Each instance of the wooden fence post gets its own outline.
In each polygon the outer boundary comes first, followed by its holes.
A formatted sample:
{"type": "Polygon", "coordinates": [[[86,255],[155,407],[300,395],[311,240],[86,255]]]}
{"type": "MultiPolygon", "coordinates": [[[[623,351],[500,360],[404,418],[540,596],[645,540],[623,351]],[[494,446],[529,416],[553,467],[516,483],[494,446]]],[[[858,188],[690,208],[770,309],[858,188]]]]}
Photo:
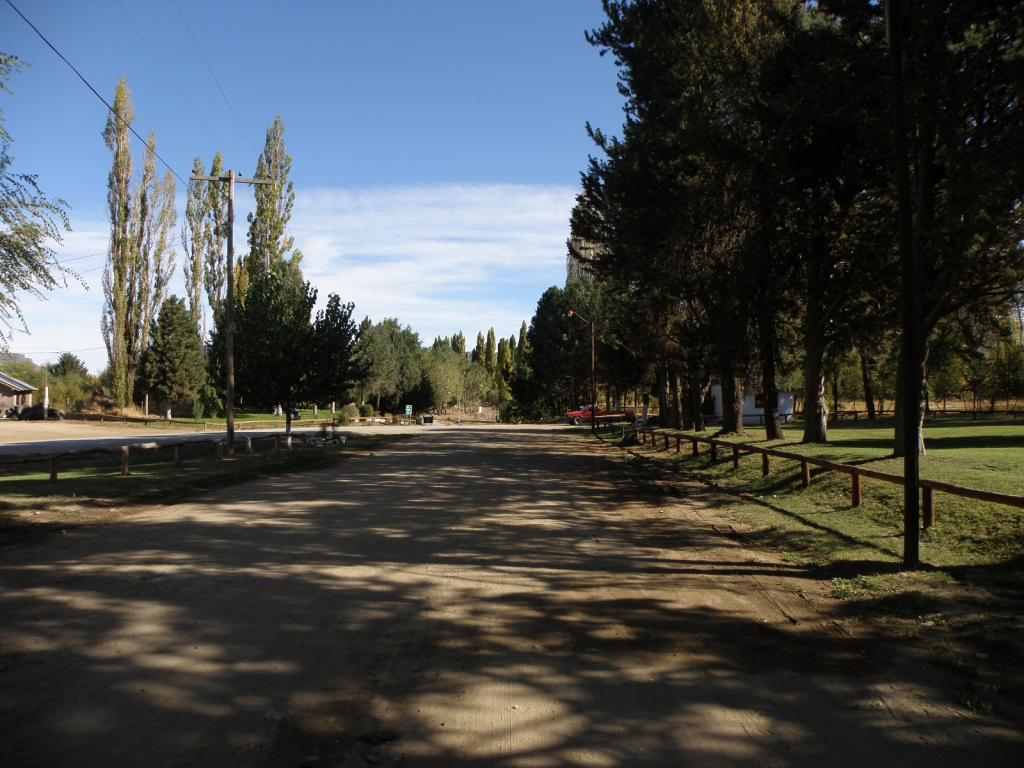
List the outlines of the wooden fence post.
{"type": "Polygon", "coordinates": [[[852,507],[859,508],[862,502],[861,476],[856,473],[851,473],[851,489],[852,507]]]}
{"type": "Polygon", "coordinates": [[[922,495],[922,502],[921,506],[923,514],[923,526],[926,530],[934,525],[935,509],[933,489],[929,487],[922,487],[921,491],[922,495]]]}
{"type": "Polygon", "coordinates": [[[681,451],[681,438],[676,436],[675,450],[678,455],[681,451]]]}
{"type": "Polygon", "coordinates": [[[130,459],[129,454],[130,450],[129,446],[125,445],[120,447],[121,457],[121,476],[127,476],[130,472],[130,459]]]}
{"type": "Polygon", "coordinates": [[[717,461],[718,457],[717,451],[718,447],[717,443],[711,442],[710,452],[711,452],[711,461],[717,461]]]}
{"type": "Polygon", "coordinates": [[[762,453],[762,475],[766,477],[769,473],[770,463],[769,454],[765,453],[762,453]]]}
{"type": "Polygon", "coordinates": [[[801,478],[803,487],[809,487],[811,480],[810,464],[806,461],[801,461],[801,478]]]}
{"type": "Polygon", "coordinates": [[[699,456],[699,445],[698,440],[694,439],[692,441],[692,456],[699,456]]]}
{"type": "Polygon", "coordinates": [[[54,457],[50,459],[50,482],[53,483],[58,480],[58,459],[54,457]]]}
{"type": "Polygon", "coordinates": [[[664,450],[668,452],[669,446],[669,437],[666,433],[663,437],[664,437],[664,450]]]}
{"type": "Polygon", "coordinates": [[[245,436],[244,438],[245,446],[245,450],[247,454],[253,454],[252,440],[251,436],[245,436]]]}

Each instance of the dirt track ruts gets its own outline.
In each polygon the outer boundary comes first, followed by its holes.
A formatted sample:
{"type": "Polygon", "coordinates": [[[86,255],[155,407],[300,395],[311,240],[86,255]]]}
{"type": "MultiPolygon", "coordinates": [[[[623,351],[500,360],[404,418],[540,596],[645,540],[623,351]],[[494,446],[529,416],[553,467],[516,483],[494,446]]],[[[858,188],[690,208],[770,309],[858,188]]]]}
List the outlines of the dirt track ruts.
{"type": "Polygon", "coordinates": [[[847,636],[810,604],[781,585],[805,578],[802,569],[746,549],[722,532],[711,499],[698,490],[683,500],[647,494],[625,479],[618,454],[567,431],[527,427],[429,433],[329,470],[275,477],[211,493],[201,502],[146,508],[119,523],[88,527],[0,553],[0,761],[6,766],[406,765],[410,766],[891,765],[1014,765],[1024,749],[1021,731],[995,717],[982,717],[957,706],[928,667],[890,657],[866,639],[847,636]]]}

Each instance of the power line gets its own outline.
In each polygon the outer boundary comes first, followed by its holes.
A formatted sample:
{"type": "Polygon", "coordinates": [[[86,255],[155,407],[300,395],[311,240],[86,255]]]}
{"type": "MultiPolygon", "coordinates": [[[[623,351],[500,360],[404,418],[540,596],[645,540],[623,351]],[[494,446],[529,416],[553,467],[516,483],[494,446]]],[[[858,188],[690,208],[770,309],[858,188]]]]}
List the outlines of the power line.
{"type": "Polygon", "coordinates": [[[65,50],[69,50],[77,59],[81,68],[96,80],[103,80],[98,76],[95,68],[91,66],[89,61],[66,37],[62,35],[57,25],[53,20],[35,0],[29,0],[29,4],[33,10],[35,19],[43,19],[44,25],[48,25],[50,33],[56,37],[62,44],[65,50]]]}
{"type": "MultiPolygon", "coordinates": [[[[108,255],[109,251],[105,250],[105,251],[96,253],[73,257],[65,259],[55,259],[54,261],[58,264],[65,264],[71,262],[108,255]]],[[[176,235],[167,241],[167,245],[181,244],[185,244],[184,239],[182,235],[176,235]]]]}
{"type": "Polygon", "coordinates": [[[167,78],[177,91],[182,100],[188,107],[216,144],[222,143],[208,125],[186,96],[182,89],[159,57],[154,49],[126,9],[121,0],[115,0],[131,26],[147,48],[167,78]]]}
{"type": "Polygon", "coordinates": [[[104,346],[101,347],[87,348],[68,350],[69,349],[55,350],[20,351],[16,352],[12,351],[7,354],[14,354],[27,356],[27,355],[50,354],[61,354],[67,352],[78,352],[95,351],[107,348],[104,346]]]}
{"type": "Polygon", "coordinates": [[[225,102],[232,114],[251,150],[256,154],[259,154],[249,137],[239,117],[225,91],[216,75],[180,5],[177,0],[174,0],[174,4],[206,66],[218,88],[225,102]]]}
{"type": "MultiPolygon", "coordinates": [[[[21,17],[44,42],[78,77],[108,109],[113,116],[118,120],[141,142],[148,147],[148,142],[125,120],[115,110],[97,90],[81,73],[14,4],[11,0],[6,0],[8,5],[21,17]]],[[[188,186],[183,178],[153,149],[153,154],[183,185],[188,186]]]]}
{"type": "Polygon", "coordinates": [[[99,253],[91,253],[84,256],[73,256],[69,259],[52,259],[59,264],[66,264],[70,261],[80,261],[83,259],[93,259],[99,256],[105,256],[107,251],[102,251],[99,253]]]}

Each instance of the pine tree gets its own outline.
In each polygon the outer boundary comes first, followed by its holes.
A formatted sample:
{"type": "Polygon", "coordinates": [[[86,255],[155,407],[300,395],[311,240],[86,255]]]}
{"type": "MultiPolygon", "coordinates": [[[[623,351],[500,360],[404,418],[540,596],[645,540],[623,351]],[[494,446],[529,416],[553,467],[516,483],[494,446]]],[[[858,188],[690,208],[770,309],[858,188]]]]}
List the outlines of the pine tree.
{"type": "Polygon", "coordinates": [[[313,343],[315,356],[313,362],[313,381],[310,394],[313,400],[342,402],[347,394],[364,375],[356,353],[359,332],[352,318],[354,307],[352,303],[343,304],[337,294],[330,294],[325,308],[317,313],[313,328],[313,343]]]}
{"type": "Polygon", "coordinates": [[[315,387],[313,358],[314,350],[311,313],[316,300],[316,290],[307,282],[296,282],[294,273],[286,263],[274,262],[268,270],[259,270],[254,274],[243,303],[241,295],[235,298],[236,334],[235,338],[236,392],[248,404],[269,408],[279,404],[286,409],[286,426],[290,430],[292,409],[310,396],[315,387]]]}
{"type": "Polygon", "coordinates": [[[206,380],[202,345],[195,331],[195,318],[183,299],[172,296],[164,301],[152,329],[152,343],[145,354],[142,367],[142,380],[144,385],[162,407],[170,408],[175,411],[190,408],[194,409],[206,380]]]}
{"type": "Polygon", "coordinates": [[[88,370],[84,362],[75,354],[68,352],[61,353],[61,354],[56,362],[46,366],[52,376],[58,376],[79,375],[84,376],[88,375],[88,370]]]}
{"type": "Polygon", "coordinates": [[[466,342],[465,335],[460,331],[453,335],[451,339],[451,345],[453,350],[461,355],[466,355],[466,342]]]}

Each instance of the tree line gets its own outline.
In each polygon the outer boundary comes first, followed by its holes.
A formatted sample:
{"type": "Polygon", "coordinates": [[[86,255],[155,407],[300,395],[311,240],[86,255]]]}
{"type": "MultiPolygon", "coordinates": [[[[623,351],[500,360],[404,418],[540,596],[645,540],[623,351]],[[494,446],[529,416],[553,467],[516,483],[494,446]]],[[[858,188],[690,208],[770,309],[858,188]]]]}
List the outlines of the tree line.
{"type": "MultiPolygon", "coordinates": [[[[542,296],[531,329],[553,358],[543,376],[549,405],[588,368],[579,359],[586,328],[572,328],[562,311],[574,304],[600,328],[601,383],[610,391],[640,386],[656,393],[666,425],[702,428],[702,404],[712,380],[722,384],[724,433],[743,432],[743,393],[750,390],[764,395],[767,437],[781,437],[777,392],[784,386],[800,386],[806,442],[827,441],[828,391],[857,364],[867,391],[895,368],[890,392],[950,393],[967,380],[980,394],[979,359],[988,359],[988,392],[1021,390],[1019,310],[1024,273],[1024,187],[1021,30],[1024,3],[921,1],[907,3],[904,73],[915,257],[918,265],[919,356],[900,363],[899,280],[894,147],[884,5],[870,0],[604,0],[605,22],[586,36],[594,47],[615,59],[626,118],[618,137],[587,126],[598,152],[585,169],[571,222],[569,281],[542,296]]],[[[897,428],[896,454],[907,449],[897,428]]]]}
{"type": "MultiPolygon", "coordinates": [[[[316,313],[317,289],[302,276],[302,256],[288,230],[295,198],[283,124],[279,116],[267,131],[264,148],[257,161],[255,177],[271,183],[254,186],[256,208],[248,217],[248,251],[240,257],[234,271],[235,375],[237,406],[262,411],[280,405],[290,421],[292,410],[303,405],[352,404],[344,413],[401,412],[408,403],[417,410],[463,408],[470,403],[489,403],[501,411],[512,403],[511,383],[528,350],[525,322],[516,336],[497,339],[494,329],[478,334],[476,347],[468,352],[462,331],[424,348],[418,334],[395,319],[354,321],[354,306],[333,293],[316,313]]],[[[124,407],[150,396],[153,406],[199,417],[223,411],[226,298],[226,189],[220,183],[190,181],[179,239],[183,251],[184,297],[167,296],[168,281],[175,267],[173,175],[158,178],[155,168],[156,136],[147,142],[141,176],[133,174],[129,127],[134,115],[128,85],[121,79],[104,135],[113,160],[108,182],[111,241],[104,283],[105,306],[102,324],[110,364],[103,377],[115,406],[124,407]]],[[[195,158],[192,175],[218,177],[225,173],[222,155],[216,153],[207,174],[201,157],[195,158]]]]}

